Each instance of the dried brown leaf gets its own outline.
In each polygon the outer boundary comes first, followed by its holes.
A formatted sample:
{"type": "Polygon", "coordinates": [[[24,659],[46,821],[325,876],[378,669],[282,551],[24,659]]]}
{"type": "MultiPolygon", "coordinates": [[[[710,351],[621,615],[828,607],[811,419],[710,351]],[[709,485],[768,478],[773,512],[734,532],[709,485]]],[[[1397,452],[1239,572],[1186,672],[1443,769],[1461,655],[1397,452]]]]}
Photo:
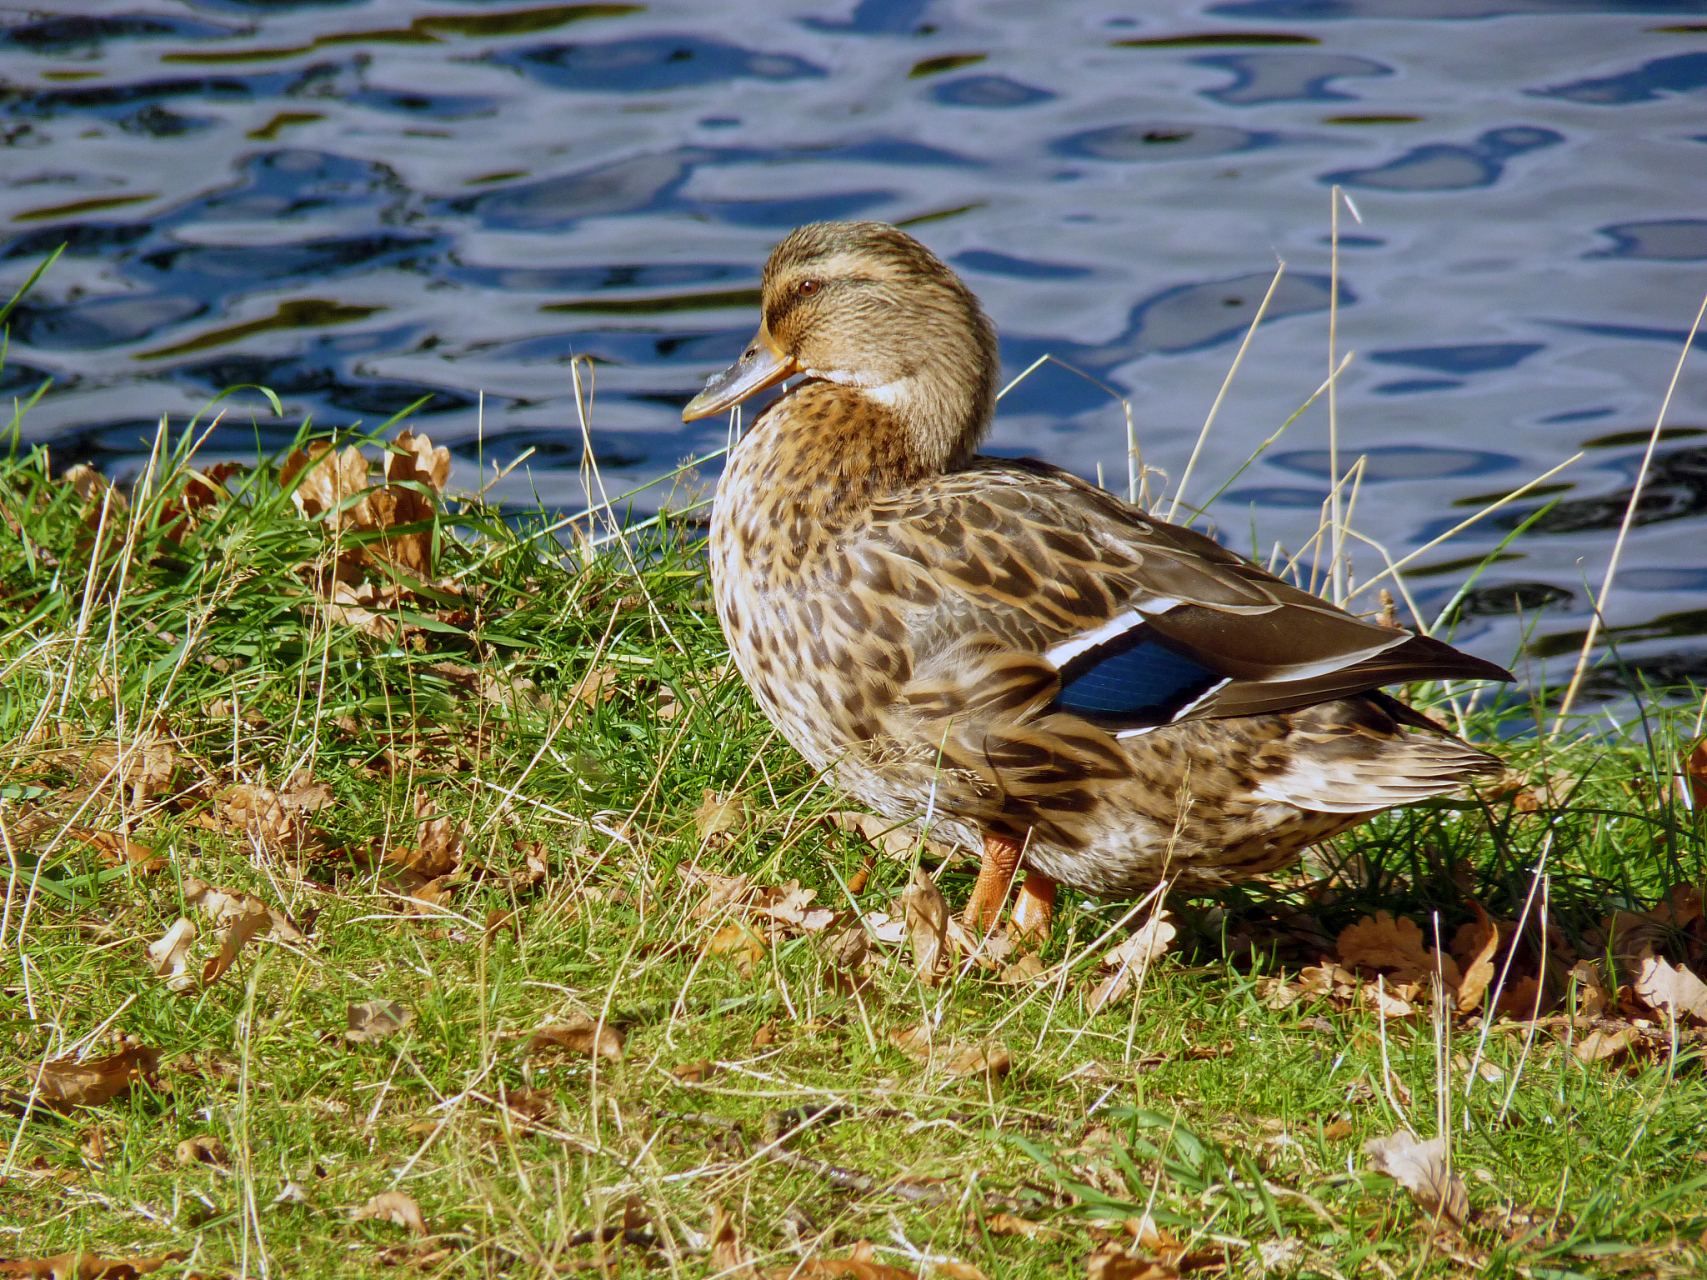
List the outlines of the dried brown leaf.
{"type": "Polygon", "coordinates": [[[0,1276],[34,1277],[40,1280],[131,1280],[135,1277],[156,1272],[170,1263],[180,1261],[189,1256],[182,1252],[174,1252],[156,1257],[141,1257],[125,1259],[104,1259],[92,1254],[75,1251],[46,1258],[0,1261],[0,1276]]]}
{"type": "Polygon", "coordinates": [[[1107,953],[1101,963],[1112,972],[1093,987],[1087,998],[1087,1010],[1094,1015],[1121,999],[1132,986],[1135,973],[1141,974],[1165,952],[1177,933],[1175,926],[1158,911],[1123,942],[1107,953]]]}
{"type": "Polygon", "coordinates": [[[1458,1227],[1465,1226],[1469,1217],[1469,1205],[1463,1181],[1449,1171],[1447,1139],[1440,1137],[1424,1142],[1408,1130],[1401,1130],[1385,1137],[1372,1139],[1364,1143],[1363,1150],[1376,1170],[1394,1178],[1427,1211],[1458,1227]]]}
{"type": "Polygon", "coordinates": [[[1687,1017],[1707,1023],[1707,986],[1688,968],[1671,966],[1664,958],[1653,955],[1651,949],[1644,948],[1633,984],[1634,994],[1651,1008],[1675,1022],[1687,1017]]]}
{"type": "Polygon", "coordinates": [[[249,900],[243,904],[243,910],[221,934],[218,952],[204,964],[199,977],[199,985],[204,988],[216,981],[233,966],[243,947],[252,939],[271,927],[271,917],[266,905],[258,899],[245,895],[249,900]]]}
{"type": "Polygon", "coordinates": [[[168,865],[166,859],[156,854],[153,848],[134,841],[122,833],[101,831],[80,827],[69,827],[66,834],[70,837],[87,843],[94,847],[102,864],[109,867],[127,867],[142,875],[154,874],[168,865]]]}
{"type": "Polygon", "coordinates": [[[316,812],[331,807],[335,802],[334,794],[328,786],[314,781],[308,771],[297,771],[277,794],[278,803],[285,809],[306,812],[316,812]]]}
{"type": "Polygon", "coordinates": [[[836,918],[837,914],[833,909],[811,905],[818,891],[800,886],[798,880],[792,880],[777,889],[761,891],[754,907],[754,911],[779,923],[807,933],[823,932],[836,918]]]}
{"type": "Polygon", "coordinates": [[[227,1167],[229,1162],[226,1150],[218,1139],[202,1136],[193,1136],[183,1140],[176,1146],[175,1159],[179,1165],[188,1166],[204,1164],[223,1169],[227,1167]]]}
{"type": "Polygon", "coordinates": [[[918,842],[918,830],[910,824],[897,824],[894,820],[853,810],[839,810],[824,814],[824,820],[838,829],[860,836],[888,857],[898,860],[909,860],[918,842]]]}
{"type": "Polygon", "coordinates": [[[570,692],[569,699],[591,710],[600,703],[612,700],[621,690],[624,677],[615,667],[607,666],[586,673],[570,692]]]}
{"type": "Polygon", "coordinates": [[[508,933],[516,942],[520,941],[520,926],[516,912],[494,908],[488,911],[483,929],[482,942],[487,945],[491,945],[500,933],[508,933]]]}
{"type": "Polygon", "coordinates": [[[353,445],[339,453],[326,441],[317,441],[288,455],[281,467],[280,483],[287,487],[300,476],[291,496],[296,509],[307,518],[323,518],[328,531],[351,527],[355,520],[352,508],[344,505],[347,500],[366,491],[369,462],[353,445]]]}
{"type": "Polygon", "coordinates": [[[1458,987],[1456,1006],[1459,1012],[1468,1013],[1479,1005],[1495,974],[1493,958],[1500,945],[1500,932],[1480,904],[1472,901],[1471,905],[1476,914],[1475,932],[1467,941],[1466,952],[1468,960],[1458,987]]]}
{"type": "Polygon", "coordinates": [[[949,911],[946,901],[932,879],[919,867],[915,867],[908,886],[901,898],[901,905],[913,953],[913,968],[920,981],[927,985],[935,985],[948,962],[947,937],[949,911]]]}
{"type": "Polygon", "coordinates": [[[132,1042],[113,1055],[80,1063],[72,1059],[61,1059],[25,1068],[26,1080],[35,1086],[37,1105],[66,1113],[78,1107],[101,1106],[128,1092],[136,1080],[153,1078],[157,1070],[161,1050],[132,1042]]]}
{"type": "Polygon", "coordinates": [[[1698,742],[1685,760],[1684,774],[1693,804],[1693,809],[1698,814],[1707,809],[1707,737],[1698,742]]]}
{"type": "Polygon", "coordinates": [[[1005,1212],[989,1214],[984,1220],[984,1230],[992,1236],[1013,1236],[1029,1239],[1056,1237],[1062,1234],[1044,1224],[1005,1212]]]}
{"type": "Polygon", "coordinates": [[[1366,983],[1360,988],[1359,997],[1364,1005],[1386,1017],[1399,1018],[1412,1016],[1415,1012],[1415,1006],[1397,988],[1381,983],[1366,983]]]}
{"type": "Polygon", "coordinates": [[[411,1025],[415,1019],[413,1008],[394,1002],[378,1000],[348,1005],[345,1039],[353,1043],[373,1043],[384,1039],[411,1025]]]}
{"type": "Polygon", "coordinates": [[[999,979],[1001,983],[1009,985],[1023,985],[1037,981],[1044,972],[1043,964],[1038,954],[1027,952],[1018,961],[1002,970],[999,979]]]}
{"type": "Polygon", "coordinates": [[[708,954],[729,956],[741,978],[750,978],[766,953],[766,941],[742,920],[730,920],[714,933],[706,944],[708,954]]]}
{"type": "Polygon", "coordinates": [[[1176,1280],[1178,1273],[1172,1268],[1161,1263],[1133,1256],[1117,1243],[1111,1241],[1087,1259],[1087,1280],[1176,1280]]]}
{"type": "Polygon", "coordinates": [[[887,1037],[890,1044],[914,1060],[923,1062],[929,1060],[932,1054],[933,1034],[929,1025],[922,1022],[891,1031],[887,1037]]]}
{"type": "Polygon", "coordinates": [[[1535,977],[1526,975],[1505,989],[1495,1007],[1495,1013],[1521,1021],[1536,1017],[1544,1004],[1541,985],[1535,977]]]}
{"type": "MultiPolygon", "coordinates": [[[[529,1126],[538,1126],[554,1118],[557,1112],[557,1098],[548,1090],[529,1087],[502,1090],[499,1095],[499,1103],[514,1121],[529,1126]]],[[[429,1130],[437,1128],[435,1123],[429,1130]]]]}
{"type": "Polygon", "coordinates": [[[839,920],[820,934],[817,943],[820,953],[831,966],[842,971],[858,970],[865,962],[869,953],[869,937],[862,923],[851,916],[839,920]]]}
{"type": "Polygon", "coordinates": [[[1615,996],[1602,975],[1601,968],[1598,962],[1581,959],[1571,970],[1569,976],[1577,980],[1577,1014],[1582,1017],[1597,1018],[1604,1016],[1615,1004],[1615,996]]]}
{"type": "Polygon", "coordinates": [[[703,789],[701,802],[692,815],[697,836],[701,843],[709,845],[724,844],[734,840],[752,821],[752,806],[744,795],[719,793],[709,789],[703,789]]]}
{"type": "Polygon", "coordinates": [[[1601,1061],[1621,1056],[1640,1040],[1639,1033],[1632,1027],[1626,1026],[1612,1030],[1593,1030],[1575,1045],[1574,1054],[1580,1061],[1587,1062],[1601,1061]]]}
{"type": "Polygon", "coordinates": [[[565,1022],[541,1027],[529,1038],[525,1051],[528,1057],[552,1051],[603,1057],[616,1062],[622,1059],[625,1037],[621,1031],[607,1024],[601,1025],[585,1015],[578,1014],[565,1022]]]}
{"type": "Polygon", "coordinates": [[[943,1068],[948,1074],[958,1076],[985,1074],[992,1078],[999,1078],[1008,1074],[1012,1066],[1011,1054],[1004,1045],[996,1044],[985,1046],[975,1046],[964,1049],[946,1063],[943,1068]]]}
{"type": "Polygon", "coordinates": [[[1380,911],[1373,917],[1366,916],[1340,933],[1337,945],[1340,963],[1351,969],[1390,970],[1389,977],[1396,982],[1424,982],[1438,970],[1447,986],[1455,990],[1462,982],[1458,967],[1451,956],[1428,949],[1421,928],[1410,919],[1395,919],[1389,912],[1380,911]]]}
{"type": "Polygon", "coordinates": [[[840,1259],[810,1258],[798,1263],[767,1269],[766,1280],[788,1280],[791,1276],[803,1280],[920,1280],[916,1272],[875,1261],[875,1248],[869,1241],[857,1243],[849,1257],[840,1259]]]}
{"type": "Polygon", "coordinates": [[[689,913],[691,919],[707,919],[724,910],[744,903],[752,890],[750,878],[745,874],[729,877],[718,875],[714,873],[694,871],[690,874],[687,867],[678,867],[678,874],[691,883],[705,883],[711,886],[710,891],[705,898],[696,903],[689,913]]]}
{"type": "Polygon", "coordinates": [[[195,976],[188,971],[190,947],[198,935],[193,922],[181,916],[163,936],[146,948],[149,963],[156,976],[167,978],[167,988],[174,991],[186,990],[195,984],[195,976]]]}
{"type": "Polygon", "coordinates": [[[748,1278],[756,1275],[753,1266],[753,1251],[745,1244],[745,1233],[739,1218],[720,1203],[714,1203],[712,1207],[712,1222],[709,1237],[711,1270],[716,1275],[748,1278]]]}
{"type": "Polygon", "coordinates": [[[350,1213],[352,1220],[372,1220],[404,1226],[415,1236],[423,1237],[429,1234],[420,1207],[414,1199],[399,1191],[393,1190],[380,1193],[350,1213]]]}

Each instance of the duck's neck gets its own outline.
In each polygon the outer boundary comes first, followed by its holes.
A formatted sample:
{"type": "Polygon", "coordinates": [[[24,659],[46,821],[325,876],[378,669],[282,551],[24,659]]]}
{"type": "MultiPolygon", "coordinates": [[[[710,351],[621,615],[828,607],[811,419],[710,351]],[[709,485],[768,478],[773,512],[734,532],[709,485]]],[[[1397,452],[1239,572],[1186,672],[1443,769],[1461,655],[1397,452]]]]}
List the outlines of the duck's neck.
{"type": "Polygon", "coordinates": [[[823,530],[843,528],[880,499],[921,481],[943,468],[920,457],[904,415],[861,390],[825,381],[809,380],[785,395],[761,417],[740,448],[739,481],[749,491],[739,497],[744,506],[752,502],[770,509],[781,528],[800,520],[823,530]]]}

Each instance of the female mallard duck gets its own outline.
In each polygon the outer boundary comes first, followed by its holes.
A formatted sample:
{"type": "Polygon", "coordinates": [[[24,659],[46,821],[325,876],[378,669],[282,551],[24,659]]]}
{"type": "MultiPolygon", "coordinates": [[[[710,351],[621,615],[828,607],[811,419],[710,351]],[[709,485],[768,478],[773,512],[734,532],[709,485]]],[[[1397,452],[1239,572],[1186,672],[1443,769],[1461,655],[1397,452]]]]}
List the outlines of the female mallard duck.
{"type": "Polygon", "coordinates": [[[1028,871],[1013,921],[1020,931],[1046,930],[1057,882],[1091,894],[1128,896],[1160,883],[1201,891],[1278,868],[1310,846],[1391,807],[1446,793],[1501,764],[1377,689],[1405,680],[1512,680],[1508,671],[1425,637],[1365,622],[1270,574],[1192,530],[1165,523],[1051,465],[977,455],[992,418],[999,366],[996,336],[974,296],[948,267],[907,234],[880,223],[822,223],[796,229],[774,250],[764,271],[759,332],[738,363],[714,378],[683,412],[688,421],[724,411],[778,381],[801,378],[761,415],[731,454],[716,497],[709,548],[716,606],[736,664],[768,716],[801,754],[856,799],[894,820],[930,817],[935,835],[982,851],[982,868],[965,917],[976,930],[995,924],[1019,864],[1028,871]]]}

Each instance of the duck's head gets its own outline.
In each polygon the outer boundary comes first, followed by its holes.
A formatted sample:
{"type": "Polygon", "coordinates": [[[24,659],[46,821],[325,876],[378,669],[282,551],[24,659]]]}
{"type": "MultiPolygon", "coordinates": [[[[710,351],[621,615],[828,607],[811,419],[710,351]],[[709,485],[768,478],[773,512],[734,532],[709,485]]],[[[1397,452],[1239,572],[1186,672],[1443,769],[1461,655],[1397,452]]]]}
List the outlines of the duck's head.
{"type": "Polygon", "coordinates": [[[738,362],[712,379],[683,412],[688,421],[725,411],[759,391],[795,375],[837,384],[887,412],[881,416],[899,426],[916,467],[937,472],[970,454],[986,430],[993,410],[999,362],[995,332],[973,294],[948,267],[916,240],[896,228],[881,223],[814,223],[795,230],[775,248],[764,271],[759,332],[738,362]]]}

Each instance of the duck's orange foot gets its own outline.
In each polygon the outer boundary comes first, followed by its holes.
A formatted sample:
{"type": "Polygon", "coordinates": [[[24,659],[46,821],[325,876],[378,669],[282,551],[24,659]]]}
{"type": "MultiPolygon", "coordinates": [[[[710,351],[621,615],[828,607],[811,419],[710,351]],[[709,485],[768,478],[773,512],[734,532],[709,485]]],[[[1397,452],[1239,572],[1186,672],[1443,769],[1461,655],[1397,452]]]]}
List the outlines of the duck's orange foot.
{"type": "MultiPolygon", "coordinates": [[[[979,875],[963,915],[964,927],[974,940],[981,938],[993,928],[1000,918],[1019,865],[1021,845],[1007,836],[986,832],[979,875]]],[[[1047,937],[1052,920],[1056,886],[1054,881],[1034,871],[1027,871],[1012,918],[1014,936],[1039,943],[1047,937]]]]}
{"type": "Polygon", "coordinates": [[[1035,871],[1027,871],[1012,916],[1012,931],[1015,937],[1035,945],[1047,940],[1052,924],[1057,885],[1055,881],[1035,871]]]}

